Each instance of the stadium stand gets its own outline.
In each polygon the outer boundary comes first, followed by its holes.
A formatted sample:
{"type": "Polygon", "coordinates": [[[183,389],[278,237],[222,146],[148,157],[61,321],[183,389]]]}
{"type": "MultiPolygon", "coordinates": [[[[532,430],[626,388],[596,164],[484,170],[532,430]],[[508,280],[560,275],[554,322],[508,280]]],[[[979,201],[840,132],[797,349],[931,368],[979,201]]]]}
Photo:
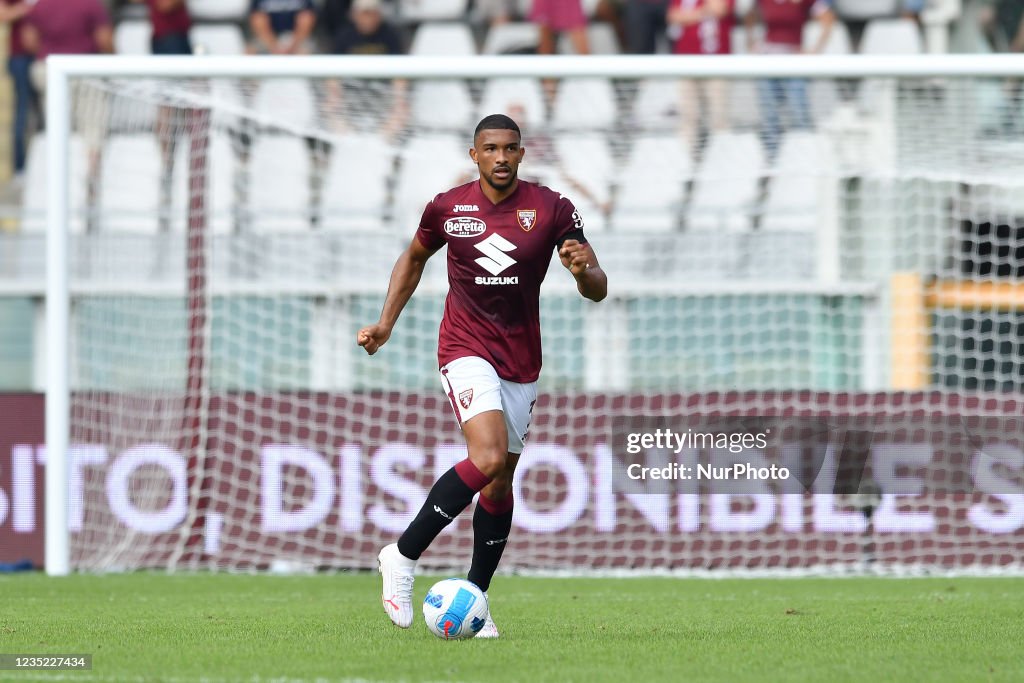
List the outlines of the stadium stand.
{"type": "Polygon", "coordinates": [[[148,21],[132,20],[118,22],[114,32],[114,50],[120,54],[133,54],[142,55],[151,53],[150,42],[151,28],[148,21]]]}
{"type": "Polygon", "coordinates": [[[463,81],[422,81],[413,85],[412,106],[412,116],[419,126],[429,129],[468,130],[474,125],[475,107],[467,84],[463,81]]]}
{"type": "Polygon", "coordinates": [[[561,81],[554,102],[551,121],[554,128],[559,130],[606,129],[613,127],[618,119],[614,88],[608,79],[600,78],[571,78],[561,81]]]}
{"type": "Polygon", "coordinates": [[[673,133],[641,135],[633,141],[626,163],[618,172],[616,199],[610,221],[612,225],[635,225],[638,231],[654,233],[675,231],[679,225],[680,211],[684,203],[685,186],[692,178],[693,171],[691,151],[681,137],[673,133]],[[672,159],[672,164],[668,166],[659,164],[658,159],[672,159]]]}
{"type": "MultiPolygon", "coordinates": [[[[26,175],[24,191],[21,207],[21,229],[27,232],[45,232],[48,180],[46,146],[46,134],[38,134],[31,140],[26,163],[26,175]]],[[[79,234],[85,231],[85,212],[87,193],[87,167],[85,146],[79,137],[75,136],[70,139],[69,180],[70,202],[72,219],[69,228],[72,233],[79,234]]]]}
{"type": "Polygon", "coordinates": [[[531,53],[536,51],[539,40],[539,29],[535,24],[528,22],[508,22],[498,24],[490,28],[483,43],[482,53],[490,55],[512,53],[531,53]]]}
{"type": "Polygon", "coordinates": [[[324,228],[333,230],[378,232],[384,228],[384,211],[388,204],[388,183],[395,161],[395,149],[380,136],[373,134],[350,134],[334,138],[331,142],[331,151],[324,179],[321,224],[324,228]],[[351,159],[360,159],[358,164],[349,163],[351,159]]]}
{"type": "Polygon", "coordinates": [[[694,189],[686,219],[687,229],[735,232],[750,230],[759,193],[759,185],[764,169],[764,155],[761,143],[755,133],[737,133],[730,132],[713,134],[696,173],[694,189]]]}
{"type": "Polygon", "coordinates": [[[137,134],[118,134],[110,136],[105,143],[102,156],[99,201],[100,218],[105,230],[115,233],[124,232],[147,234],[157,234],[160,224],[160,213],[161,151],[155,135],[141,133],[137,134]]]}
{"type": "Polygon", "coordinates": [[[924,52],[924,42],[916,22],[908,19],[874,19],[869,21],[865,29],[860,48],[861,54],[879,54],[883,55],[912,54],[919,54],[924,52]]]}
{"type": "Polygon", "coordinates": [[[249,0],[188,0],[188,9],[193,21],[242,21],[247,17],[250,6],[249,0]]]}
{"type": "Polygon", "coordinates": [[[835,182],[837,171],[830,149],[830,143],[822,134],[803,131],[791,131],[783,137],[778,156],[772,168],[760,227],[767,230],[804,232],[811,235],[821,222],[825,203],[835,200],[835,188],[828,188],[826,184],[835,182]]]}
{"type": "Polygon", "coordinates": [[[311,165],[310,153],[304,141],[295,137],[265,134],[257,136],[253,144],[249,168],[248,222],[254,232],[270,233],[308,231],[311,226],[310,206],[312,206],[310,181],[311,165]]]}
{"type": "MultiPolygon", "coordinates": [[[[603,22],[591,22],[587,29],[587,34],[590,54],[617,54],[621,52],[617,37],[611,25],[603,22]]],[[[558,40],[558,51],[562,54],[575,54],[571,40],[567,33],[562,33],[558,40]]]]}
{"type": "Polygon", "coordinates": [[[521,107],[524,117],[523,122],[526,126],[536,129],[544,125],[547,119],[542,86],[538,80],[527,78],[498,78],[488,80],[484,86],[478,111],[478,119],[495,112],[507,111],[512,107],[521,107]]]}
{"type": "Polygon", "coordinates": [[[246,47],[245,38],[241,28],[236,24],[230,23],[214,24],[195,24],[190,31],[190,37],[194,51],[198,54],[221,55],[240,55],[245,53],[246,47]]]}
{"type": "Polygon", "coordinates": [[[399,16],[402,21],[407,22],[457,21],[466,16],[468,8],[468,0],[400,0],[398,7],[399,16]]]}
{"type": "Polygon", "coordinates": [[[460,22],[432,22],[421,24],[417,30],[412,41],[409,52],[413,55],[457,56],[477,54],[477,50],[474,38],[468,25],[460,22]]]}

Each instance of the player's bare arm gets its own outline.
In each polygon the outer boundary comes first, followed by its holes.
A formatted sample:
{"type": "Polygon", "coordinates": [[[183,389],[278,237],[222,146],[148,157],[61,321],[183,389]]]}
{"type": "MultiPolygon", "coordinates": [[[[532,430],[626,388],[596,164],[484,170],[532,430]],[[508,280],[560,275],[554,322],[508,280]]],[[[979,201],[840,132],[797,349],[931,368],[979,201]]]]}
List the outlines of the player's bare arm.
{"type": "Polygon", "coordinates": [[[364,327],[357,334],[357,343],[370,355],[375,354],[387,341],[399,316],[420,282],[426,262],[437,251],[431,251],[420,242],[418,238],[414,237],[409,246],[398,258],[392,272],[386,298],[379,321],[375,324],[364,327]]]}
{"type": "Polygon", "coordinates": [[[562,263],[570,272],[576,280],[578,290],[582,296],[596,302],[603,300],[607,295],[607,276],[600,266],[595,253],[589,243],[581,243],[577,240],[569,239],[564,242],[559,250],[559,257],[562,263]]]}

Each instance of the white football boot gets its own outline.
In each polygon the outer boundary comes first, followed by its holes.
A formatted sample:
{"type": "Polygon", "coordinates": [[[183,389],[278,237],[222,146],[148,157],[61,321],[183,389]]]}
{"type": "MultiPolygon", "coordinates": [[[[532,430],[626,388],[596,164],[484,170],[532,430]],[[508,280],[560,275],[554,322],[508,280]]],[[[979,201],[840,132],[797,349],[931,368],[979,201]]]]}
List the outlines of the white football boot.
{"type": "Polygon", "coordinates": [[[413,621],[412,596],[416,561],[405,557],[400,553],[396,544],[391,544],[384,547],[378,555],[378,565],[383,584],[382,601],[385,612],[394,624],[402,628],[409,628],[413,621]]]}
{"type": "Polygon", "coordinates": [[[476,638],[499,638],[499,632],[491,616],[489,605],[489,596],[485,591],[484,595],[487,600],[488,606],[488,610],[485,623],[481,630],[477,633],[476,638]]]}

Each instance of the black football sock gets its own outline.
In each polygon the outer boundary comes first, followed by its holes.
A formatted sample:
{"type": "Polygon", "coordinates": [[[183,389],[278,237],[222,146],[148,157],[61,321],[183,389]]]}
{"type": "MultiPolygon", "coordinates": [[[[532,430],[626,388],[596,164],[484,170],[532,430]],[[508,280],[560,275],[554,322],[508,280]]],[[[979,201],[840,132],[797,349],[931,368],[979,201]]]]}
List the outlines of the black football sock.
{"type": "Polygon", "coordinates": [[[432,487],[423,506],[397,542],[399,551],[407,558],[417,560],[443,529],[449,524],[469,505],[474,495],[490,482],[492,478],[486,477],[468,458],[458,463],[439,478],[432,487]]]}
{"type": "Polygon", "coordinates": [[[471,567],[467,578],[483,591],[487,590],[505,549],[512,526],[513,508],[513,497],[510,492],[505,498],[499,501],[494,501],[481,495],[475,510],[473,519],[474,539],[474,547],[471,567]]]}

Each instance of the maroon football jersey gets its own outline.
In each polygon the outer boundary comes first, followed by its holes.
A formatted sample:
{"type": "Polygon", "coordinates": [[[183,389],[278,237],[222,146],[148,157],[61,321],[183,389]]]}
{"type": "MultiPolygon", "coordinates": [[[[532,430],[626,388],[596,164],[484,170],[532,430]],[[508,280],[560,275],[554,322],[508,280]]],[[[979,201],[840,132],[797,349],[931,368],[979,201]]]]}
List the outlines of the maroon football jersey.
{"type": "Polygon", "coordinates": [[[554,248],[570,234],[581,242],[583,222],[572,203],[558,193],[546,187],[520,180],[515,191],[495,206],[483,193],[478,179],[436,196],[425,208],[417,234],[419,241],[431,251],[447,244],[449,289],[439,333],[438,358],[440,367],[460,357],[479,356],[490,362],[500,378],[519,383],[537,381],[542,362],[539,314],[539,292],[550,263],[554,248]]]}

